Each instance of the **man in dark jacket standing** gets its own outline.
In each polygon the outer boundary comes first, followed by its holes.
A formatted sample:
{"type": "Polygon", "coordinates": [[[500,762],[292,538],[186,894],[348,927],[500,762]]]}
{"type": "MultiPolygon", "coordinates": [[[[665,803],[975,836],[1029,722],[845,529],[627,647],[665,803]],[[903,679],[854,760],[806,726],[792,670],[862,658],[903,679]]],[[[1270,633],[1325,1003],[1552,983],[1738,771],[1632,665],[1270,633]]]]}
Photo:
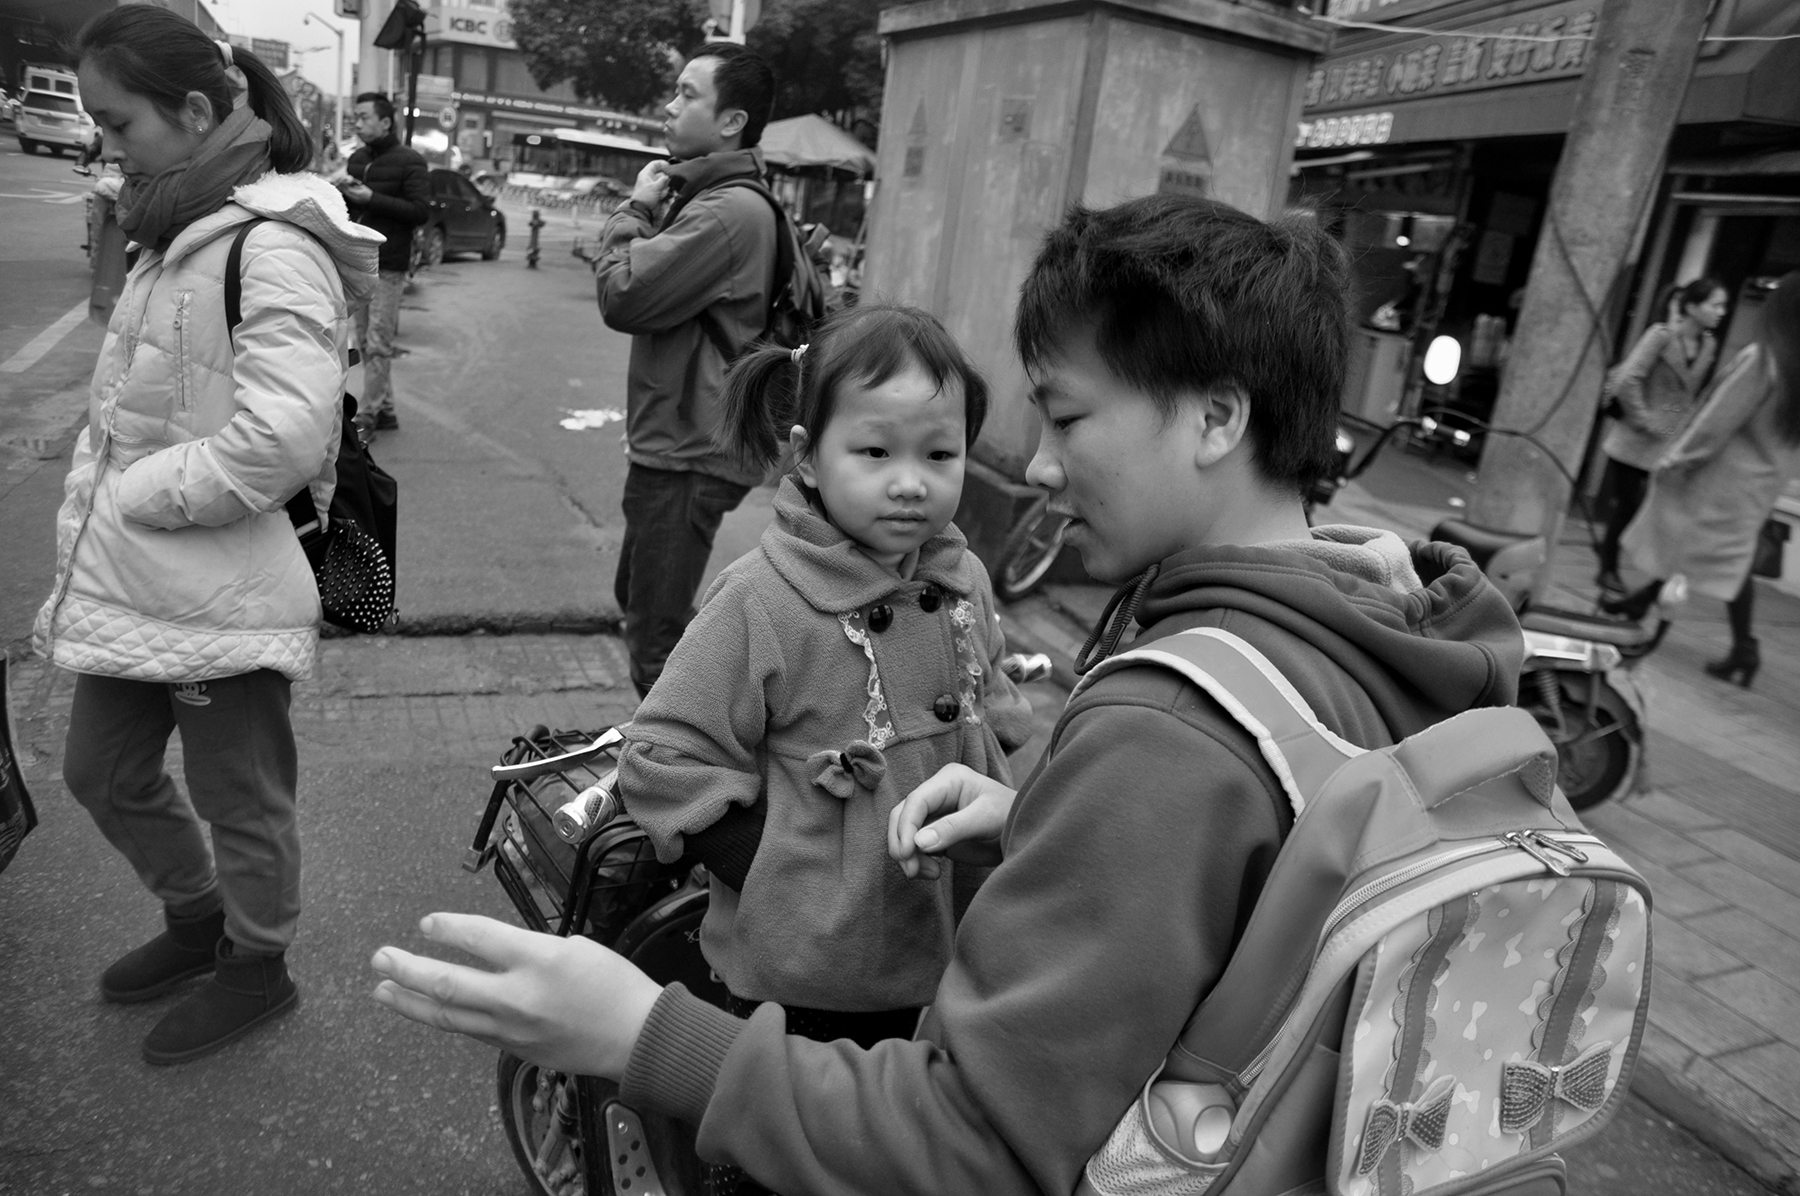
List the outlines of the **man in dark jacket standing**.
{"type": "Polygon", "coordinates": [[[364,92],[355,98],[355,129],[364,144],[353,153],[346,167],[350,178],[339,184],[354,219],[387,236],[379,255],[379,284],[370,302],[357,312],[358,336],[365,373],[365,392],[357,418],[365,441],[376,431],[398,428],[392,400],[391,367],[398,310],[408,268],[414,228],[428,220],[429,182],[425,159],[397,139],[392,101],[379,92],[364,92]]]}
{"type": "Polygon", "coordinates": [[[761,478],[713,445],[728,347],[733,354],[765,331],[772,294],[778,227],[769,203],[747,187],[724,185],[735,179],[762,180],[763,162],[757,144],[773,102],[774,77],[766,61],[737,44],[720,43],[704,46],[682,70],[663,131],[674,162],[653,161],[642,170],[631,198],[604,226],[596,269],[599,306],[607,326],[633,335],[627,383],[628,474],[622,502],[626,527],[615,582],[634,686],[647,694],[694,612],[694,601],[720,521],[761,478]]]}

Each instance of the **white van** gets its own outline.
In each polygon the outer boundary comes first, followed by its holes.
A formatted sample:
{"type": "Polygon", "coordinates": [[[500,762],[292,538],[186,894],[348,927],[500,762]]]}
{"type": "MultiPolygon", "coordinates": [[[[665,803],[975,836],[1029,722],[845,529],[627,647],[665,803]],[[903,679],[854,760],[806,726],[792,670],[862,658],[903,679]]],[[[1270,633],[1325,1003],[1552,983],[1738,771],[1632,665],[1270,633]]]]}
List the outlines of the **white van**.
{"type": "Polygon", "coordinates": [[[94,122],[81,107],[76,75],[65,67],[28,64],[23,69],[23,82],[15,117],[15,125],[21,151],[33,155],[41,144],[60,157],[65,149],[78,150],[92,142],[95,129],[94,122]]]}

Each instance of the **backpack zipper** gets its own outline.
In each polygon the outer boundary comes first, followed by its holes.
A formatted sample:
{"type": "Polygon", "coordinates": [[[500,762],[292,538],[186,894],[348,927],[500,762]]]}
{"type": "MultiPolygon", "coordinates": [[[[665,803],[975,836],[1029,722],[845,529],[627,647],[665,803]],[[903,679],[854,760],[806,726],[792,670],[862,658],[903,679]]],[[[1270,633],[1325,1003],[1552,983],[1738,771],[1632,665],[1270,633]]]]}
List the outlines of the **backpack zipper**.
{"type": "MultiPolygon", "coordinates": [[[[1588,854],[1573,844],[1605,845],[1604,841],[1590,834],[1567,834],[1557,838],[1538,830],[1508,832],[1492,840],[1474,843],[1448,852],[1441,853],[1385,875],[1354,890],[1340,900],[1327,918],[1319,938],[1320,943],[1327,941],[1355,909],[1391,890],[1429,873],[1477,856],[1507,850],[1522,850],[1559,877],[1569,877],[1570,871],[1555,855],[1562,855],[1579,864],[1588,863],[1588,854]]],[[[1286,1027],[1286,1021],[1239,1075],[1238,1082],[1245,1090],[1252,1086],[1286,1027]]]]}

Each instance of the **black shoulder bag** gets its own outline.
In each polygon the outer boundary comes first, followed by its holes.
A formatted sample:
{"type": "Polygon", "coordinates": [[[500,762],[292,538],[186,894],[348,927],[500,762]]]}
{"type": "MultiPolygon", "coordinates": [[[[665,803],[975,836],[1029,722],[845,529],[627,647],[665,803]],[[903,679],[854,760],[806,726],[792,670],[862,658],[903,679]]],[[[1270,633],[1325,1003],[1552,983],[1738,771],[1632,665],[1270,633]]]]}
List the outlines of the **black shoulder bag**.
{"type": "MultiPolygon", "coordinates": [[[[346,630],[368,633],[383,631],[395,617],[395,549],[397,522],[397,483],[373,461],[355,432],[356,399],[347,393],[342,396],[342,429],[336,465],[337,482],[326,517],[322,520],[311,497],[310,486],[302,488],[285,506],[316,578],[325,620],[346,630]]],[[[225,272],[225,302],[229,337],[241,322],[241,259],[244,242],[259,218],[240,226],[231,244],[225,272]]]]}

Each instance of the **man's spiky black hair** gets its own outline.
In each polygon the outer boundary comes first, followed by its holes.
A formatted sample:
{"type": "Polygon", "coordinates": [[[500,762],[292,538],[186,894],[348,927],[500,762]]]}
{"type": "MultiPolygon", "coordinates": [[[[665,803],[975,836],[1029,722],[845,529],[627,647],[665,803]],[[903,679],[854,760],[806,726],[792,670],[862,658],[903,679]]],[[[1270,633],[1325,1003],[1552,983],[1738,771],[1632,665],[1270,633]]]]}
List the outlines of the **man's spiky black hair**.
{"type": "Polygon", "coordinates": [[[1345,257],[1339,245],[1304,213],[1267,223],[1219,201],[1155,194],[1100,210],[1077,207],[1047,236],[1022,289],[1015,329],[1015,345],[1028,373],[1058,356],[1071,333],[1091,328],[1100,358],[1112,372],[1172,416],[1180,394],[1236,387],[1251,400],[1248,429],[1254,462],[1267,480],[1301,490],[1332,468],[1336,421],[1349,337],[1345,257]]]}

